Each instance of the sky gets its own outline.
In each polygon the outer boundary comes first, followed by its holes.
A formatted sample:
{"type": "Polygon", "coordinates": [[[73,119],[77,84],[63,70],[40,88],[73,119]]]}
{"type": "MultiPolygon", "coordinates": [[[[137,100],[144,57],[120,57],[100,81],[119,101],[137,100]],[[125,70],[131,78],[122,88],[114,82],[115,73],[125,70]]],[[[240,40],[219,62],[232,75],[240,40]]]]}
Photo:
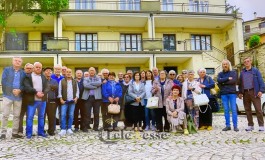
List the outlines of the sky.
{"type": "Polygon", "coordinates": [[[240,8],[239,12],[243,13],[243,20],[246,21],[254,19],[254,12],[257,12],[257,17],[265,17],[265,0],[227,0],[228,3],[233,6],[236,5],[236,8],[240,8]]]}

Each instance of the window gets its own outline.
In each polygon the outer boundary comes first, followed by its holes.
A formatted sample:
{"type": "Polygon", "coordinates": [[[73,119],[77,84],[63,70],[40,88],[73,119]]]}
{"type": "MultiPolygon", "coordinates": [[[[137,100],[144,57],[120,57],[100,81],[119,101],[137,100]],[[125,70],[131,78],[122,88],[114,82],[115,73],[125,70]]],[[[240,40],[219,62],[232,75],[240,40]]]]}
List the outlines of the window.
{"type": "Polygon", "coordinates": [[[140,72],[140,67],[126,67],[126,74],[128,70],[132,70],[134,74],[135,71],[136,72],[140,72]]]}
{"type": "Polygon", "coordinates": [[[190,11],[193,12],[208,12],[209,4],[209,2],[208,1],[198,0],[191,0],[189,1],[190,11]]]}
{"type": "Polygon", "coordinates": [[[96,4],[95,1],[96,0],[75,0],[75,9],[95,9],[96,4]]]}
{"type": "Polygon", "coordinates": [[[89,33],[90,34],[86,33],[79,33],[75,35],[76,37],[76,51],[97,51],[97,34],[89,33]]]}
{"type": "Polygon", "coordinates": [[[6,41],[5,46],[6,50],[27,50],[28,44],[28,34],[26,33],[6,33],[6,41]]]}
{"type": "Polygon", "coordinates": [[[194,50],[211,50],[211,36],[209,35],[191,35],[191,49],[194,50]]]}
{"type": "Polygon", "coordinates": [[[206,70],[206,74],[209,75],[214,75],[215,71],[215,69],[213,68],[205,68],[206,70]]]}
{"type": "Polygon", "coordinates": [[[47,51],[47,40],[52,37],[54,37],[54,34],[52,33],[42,33],[42,51],[47,51]]]}
{"type": "Polygon", "coordinates": [[[250,25],[246,25],[245,28],[245,32],[248,33],[250,32],[250,25]]]}
{"type": "Polygon", "coordinates": [[[163,40],[164,50],[167,51],[176,51],[176,46],[175,35],[173,34],[164,34],[163,36],[163,40]]]}
{"type": "Polygon", "coordinates": [[[173,0],[163,0],[162,3],[162,7],[163,5],[162,10],[165,11],[173,11],[173,0]]]}
{"type": "Polygon", "coordinates": [[[120,0],[120,9],[123,10],[140,10],[140,0],[120,0]]]}
{"type": "Polygon", "coordinates": [[[121,34],[120,40],[121,38],[120,50],[123,51],[141,51],[142,49],[142,39],[141,35],[137,34],[121,34]]]}
{"type": "Polygon", "coordinates": [[[263,23],[259,23],[259,28],[265,28],[265,22],[261,22],[263,23]]]}

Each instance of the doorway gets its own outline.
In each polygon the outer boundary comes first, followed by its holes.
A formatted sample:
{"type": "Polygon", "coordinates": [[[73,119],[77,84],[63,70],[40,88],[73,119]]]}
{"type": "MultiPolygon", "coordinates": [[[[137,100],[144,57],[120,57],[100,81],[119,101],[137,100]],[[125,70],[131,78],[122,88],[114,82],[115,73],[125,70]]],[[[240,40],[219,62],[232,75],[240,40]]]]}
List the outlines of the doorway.
{"type": "Polygon", "coordinates": [[[176,66],[168,66],[164,67],[164,71],[165,69],[167,72],[167,74],[170,70],[174,70],[176,73],[177,75],[178,73],[178,67],[176,66]]]}

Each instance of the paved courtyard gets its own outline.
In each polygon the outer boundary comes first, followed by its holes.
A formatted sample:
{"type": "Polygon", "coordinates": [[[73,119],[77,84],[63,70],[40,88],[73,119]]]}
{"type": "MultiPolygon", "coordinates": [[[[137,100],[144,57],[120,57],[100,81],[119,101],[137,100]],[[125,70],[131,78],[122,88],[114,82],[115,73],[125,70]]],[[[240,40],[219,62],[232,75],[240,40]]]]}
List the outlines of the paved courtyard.
{"type": "MultiPolygon", "coordinates": [[[[216,160],[225,160],[231,159],[238,160],[242,159],[247,160],[254,160],[265,159],[265,133],[258,132],[258,127],[256,123],[254,132],[245,132],[243,128],[247,125],[245,115],[239,115],[239,132],[230,131],[226,132],[221,131],[224,126],[224,117],[221,115],[214,115],[213,120],[213,131],[200,131],[196,134],[186,136],[181,134],[162,133],[157,135],[152,132],[136,133],[127,131],[123,132],[111,132],[109,135],[105,132],[97,132],[91,131],[87,133],[78,132],[73,135],[64,137],[55,136],[46,138],[35,137],[30,140],[26,139],[11,139],[11,130],[10,128],[7,140],[0,141],[0,159],[70,159],[120,159],[124,160],[131,159],[153,159],[160,160],[164,159],[171,160],[175,159],[186,160],[205,160],[209,159],[216,160]]],[[[35,131],[37,126],[36,125],[34,129],[35,131]]]]}

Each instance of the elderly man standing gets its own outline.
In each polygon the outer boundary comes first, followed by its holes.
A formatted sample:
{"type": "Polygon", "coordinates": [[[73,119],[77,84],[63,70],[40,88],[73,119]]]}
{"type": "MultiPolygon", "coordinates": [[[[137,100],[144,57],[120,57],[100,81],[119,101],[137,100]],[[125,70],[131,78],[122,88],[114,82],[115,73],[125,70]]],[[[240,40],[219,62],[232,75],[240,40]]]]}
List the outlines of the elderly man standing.
{"type": "Polygon", "coordinates": [[[90,67],[89,70],[89,77],[84,78],[84,83],[83,81],[84,87],[84,91],[82,97],[83,100],[85,100],[85,113],[87,114],[85,117],[85,124],[83,129],[84,133],[88,131],[87,127],[89,126],[91,117],[91,110],[93,107],[94,119],[94,124],[93,129],[94,131],[98,131],[99,123],[99,113],[101,102],[102,96],[101,91],[101,87],[102,81],[101,83],[101,78],[96,75],[96,71],[94,67],[90,67]]]}
{"type": "Polygon", "coordinates": [[[264,131],[264,123],[263,114],[261,108],[261,99],[262,95],[265,91],[264,80],[263,82],[262,76],[260,72],[257,68],[253,67],[252,66],[252,61],[250,57],[246,57],[244,60],[244,64],[245,68],[241,71],[239,83],[239,98],[245,97],[243,99],[244,107],[246,112],[248,123],[248,127],[244,130],[249,131],[255,130],[254,129],[254,125],[251,108],[251,104],[253,103],[258,121],[259,127],[259,131],[264,131]]]}
{"type": "Polygon", "coordinates": [[[49,91],[47,95],[46,104],[46,111],[48,118],[48,133],[50,136],[54,136],[55,135],[54,131],[55,133],[56,114],[57,104],[56,105],[56,101],[58,94],[58,84],[56,80],[52,79],[51,78],[52,72],[52,68],[50,67],[46,67],[44,70],[44,74],[47,80],[48,85],[49,87],[49,91]]]}
{"type": "Polygon", "coordinates": [[[6,138],[8,119],[10,114],[11,106],[13,106],[13,123],[12,134],[12,138],[21,138],[22,136],[18,134],[19,125],[19,121],[21,109],[22,101],[21,92],[23,89],[23,80],[25,76],[25,74],[21,68],[22,64],[22,58],[20,57],[14,57],[12,61],[13,66],[9,67],[6,67],[3,72],[2,76],[2,80],[3,102],[3,112],[2,123],[1,130],[2,128],[0,139],[4,139],[6,138]]]}
{"type": "Polygon", "coordinates": [[[73,134],[72,127],[74,116],[75,104],[76,104],[79,97],[79,89],[77,81],[72,77],[72,70],[68,68],[66,71],[66,77],[60,81],[59,85],[58,94],[58,98],[60,98],[61,108],[61,130],[59,134],[60,136],[64,136],[66,133],[69,134],[73,134]],[[68,118],[67,116],[68,114],[68,118]]]}
{"type": "Polygon", "coordinates": [[[27,100],[29,105],[28,106],[27,111],[26,130],[26,134],[27,138],[31,138],[32,137],[33,127],[33,121],[36,110],[37,108],[38,110],[38,135],[43,137],[47,136],[44,131],[44,117],[46,108],[46,104],[47,94],[49,90],[47,81],[45,77],[42,73],[42,64],[39,62],[35,62],[34,65],[34,69],[33,73],[26,77],[23,82],[25,87],[25,95],[28,99],[27,100]]]}
{"type": "Polygon", "coordinates": [[[83,74],[82,70],[76,70],[76,78],[75,80],[77,81],[79,89],[79,97],[81,98],[79,98],[75,107],[74,115],[74,119],[75,131],[78,131],[79,130],[79,126],[80,124],[80,129],[84,128],[83,125],[84,127],[85,112],[84,105],[84,101],[85,100],[81,99],[84,89],[83,82],[83,74]],[[81,123],[79,123],[79,113],[81,116],[81,123]]]}
{"type": "Polygon", "coordinates": [[[54,66],[54,74],[51,75],[51,78],[56,80],[58,84],[59,84],[59,83],[61,80],[62,79],[65,77],[61,75],[62,70],[62,66],[59,64],[58,64],[54,66]]]}
{"type": "MultiPolygon", "coordinates": [[[[25,115],[27,111],[28,101],[27,103],[27,98],[26,96],[22,94],[22,104],[20,116],[19,128],[19,132],[18,133],[22,135],[23,133],[23,120],[25,115]]],[[[27,63],[24,67],[24,71],[27,77],[28,76],[33,72],[33,66],[34,68],[33,64],[29,63],[27,63]]]]}
{"type": "Polygon", "coordinates": [[[158,81],[159,79],[159,71],[157,67],[154,67],[152,70],[154,78],[154,80],[158,81]]]}

